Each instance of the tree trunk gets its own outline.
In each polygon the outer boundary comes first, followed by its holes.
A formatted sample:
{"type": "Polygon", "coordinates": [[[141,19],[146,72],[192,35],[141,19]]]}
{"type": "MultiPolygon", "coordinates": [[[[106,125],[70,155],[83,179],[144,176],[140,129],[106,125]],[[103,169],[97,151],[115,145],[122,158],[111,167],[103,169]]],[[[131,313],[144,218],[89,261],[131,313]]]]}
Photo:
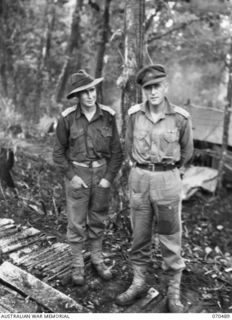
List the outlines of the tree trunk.
{"type": "Polygon", "coordinates": [[[47,23],[46,38],[45,49],[46,47],[45,56],[45,60],[48,73],[51,82],[50,65],[50,53],[52,37],[52,33],[54,30],[56,15],[56,9],[55,0],[48,0],[50,1],[50,5],[47,19],[47,23]]]}
{"type": "Polygon", "coordinates": [[[48,56],[47,45],[50,34],[48,30],[50,26],[49,19],[50,21],[49,12],[50,7],[52,4],[53,0],[49,0],[45,8],[44,19],[44,34],[41,36],[40,43],[39,53],[37,65],[36,82],[35,94],[34,99],[33,118],[34,122],[38,122],[39,121],[40,113],[40,105],[42,93],[43,85],[43,74],[46,63],[46,60],[48,56]]]}
{"type": "MultiPolygon", "coordinates": [[[[95,77],[98,78],[102,76],[102,73],[104,65],[104,58],[106,47],[106,45],[108,41],[109,28],[110,14],[110,6],[111,0],[105,0],[105,4],[103,16],[102,29],[102,35],[101,40],[99,44],[99,50],[98,48],[96,67],[95,73],[95,77]]],[[[103,100],[102,83],[100,83],[97,87],[98,101],[100,102],[104,101],[103,100]]]]}
{"type": "Polygon", "coordinates": [[[223,134],[221,150],[221,156],[219,164],[218,173],[218,186],[217,190],[219,195],[222,191],[222,184],[224,172],[226,158],[227,156],[227,152],[229,135],[230,119],[232,104],[232,38],[231,41],[230,53],[229,70],[229,76],[227,90],[227,102],[224,109],[223,133],[223,134]]]}
{"type": "Polygon", "coordinates": [[[2,95],[4,96],[8,96],[8,91],[7,72],[8,64],[7,49],[6,49],[8,45],[7,43],[8,29],[8,7],[6,2],[2,1],[1,5],[0,26],[0,34],[1,32],[0,41],[1,54],[0,65],[0,72],[2,88],[2,95]]]}
{"type": "Polygon", "coordinates": [[[57,88],[56,101],[59,102],[61,101],[64,95],[65,90],[72,62],[72,55],[75,48],[77,49],[77,56],[75,57],[76,65],[76,70],[80,69],[81,65],[81,59],[82,61],[80,46],[81,48],[81,40],[80,25],[81,13],[83,4],[83,0],[76,0],[76,3],[72,18],[71,32],[66,51],[66,56],[65,61],[63,65],[62,71],[58,80],[57,88]]]}
{"type": "Polygon", "coordinates": [[[140,87],[136,86],[135,80],[135,76],[138,70],[142,67],[143,63],[143,37],[145,4],[145,0],[127,0],[126,3],[125,11],[124,28],[125,32],[124,45],[124,67],[121,78],[121,86],[123,91],[122,96],[121,107],[122,129],[122,137],[125,138],[126,124],[126,116],[128,108],[132,105],[141,101],[142,100],[140,87]]]}

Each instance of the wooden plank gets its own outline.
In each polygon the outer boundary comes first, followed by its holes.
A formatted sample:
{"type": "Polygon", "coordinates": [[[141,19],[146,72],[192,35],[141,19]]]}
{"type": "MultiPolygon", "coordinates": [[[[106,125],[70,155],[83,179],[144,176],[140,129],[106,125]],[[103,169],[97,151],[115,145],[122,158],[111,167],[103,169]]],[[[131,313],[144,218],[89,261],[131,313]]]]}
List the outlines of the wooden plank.
{"type": "Polygon", "coordinates": [[[3,229],[5,230],[0,229],[0,237],[1,239],[5,237],[7,237],[14,234],[18,232],[18,227],[15,225],[10,225],[6,226],[7,228],[3,229]]]}
{"type": "Polygon", "coordinates": [[[38,309],[38,305],[33,301],[24,297],[17,292],[11,289],[4,286],[5,285],[0,285],[0,312],[7,313],[33,313],[37,312],[38,309]]]}
{"type": "Polygon", "coordinates": [[[38,252],[40,243],[34,243],[27,246],[28,247],[20,248],[20,249],[9,254],[9,258],[11,259],[14,264],[18,265],[23,264],[20,262],[24,260],[25,259],[29,259],[27,258],[31,256],[30,255],[37,251],[38,252]]]}
{"type": "Polygon", "coordinates": [[[28,237],[36,235],[40,233],[40,231],[32,227],[30,228],[23,227],[21,231],[17,232],[13,235],[6,237],[5,237],[2,239],[0,239],[0,246],[3,247],[8,246],[8,245],[18,241],[21,240],[28,238],[28,237]]]}
{"type": "Polygon", "coordinates": [[[45,248],[41,248],[37,251],[34,253],[30,254],[30,256],[28,257],[23,257],[19,264],[22,264],[26,266],[27,267],[34,267],[37,263],[40,264],[44,262],[42,261],[48,261],[48,260],[52,254],[53,253],[56,251],[63,252],[61,251],[66,251],[69,249],[69,245],[62,243],[56,243],[51,246],[52,247],[45,248]]]}
{"type": "Polygon", "coordinates": [[[2,218],[0,220],[0,228],[6,225],[13,224],[14,224],[14,221],[12,219],[2,218]]]}
{"type": "Polygon", "coordinates": [[[4,281],[33,299],[46,308],[53,312],[87,312],[88,310],[77,302],[71,298],[38,279],[32,275],[21,269],[6,261],[0,267],[0,278],[4,281]]]}
{"type": "Polygon", "coordinates": [[[46,236],[44,235],[42,235],[38,234],[40,235],[31,236],[22,240],[18,240],[18,242],[14,242],[2,248],[2,253],[8,253],[17,250],[21,248],[26,247],[34,243],[38,243],[40,241],[44,240],[46,236]]]}
{"type": "Polygon", "coordinates": [[[1,306],[1,303],[0,305],[0,313],[9,313],[9,309],[5,308],[5,306],[1,306]]]}
{"type": "Polygon", "coordinates": [[[40,231],[34,228],[26,228],[24,227],[21,231],[17,232],[13,235],[8,236],[1,239],[0,240],[0,246],[2,253],[7,253],[18,249],[28,245],[34,242],[39,239],[40,235],[40,231]]]}

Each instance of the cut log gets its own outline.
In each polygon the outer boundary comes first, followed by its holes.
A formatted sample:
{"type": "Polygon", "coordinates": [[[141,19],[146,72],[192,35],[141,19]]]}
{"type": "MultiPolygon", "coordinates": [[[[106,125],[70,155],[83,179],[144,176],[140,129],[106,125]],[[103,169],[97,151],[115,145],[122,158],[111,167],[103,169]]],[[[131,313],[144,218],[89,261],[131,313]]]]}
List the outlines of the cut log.
{"type": "Polygon", "coordinates": [[[37,278],[23,270],[15,266],[8,262],[4,262],[0,267],[0,279],[12,286],[43,306],[52,312],[58,313],[61,312],[88,312],[88,309],[87,309],[71,298],[41,281],[37,278]]]}

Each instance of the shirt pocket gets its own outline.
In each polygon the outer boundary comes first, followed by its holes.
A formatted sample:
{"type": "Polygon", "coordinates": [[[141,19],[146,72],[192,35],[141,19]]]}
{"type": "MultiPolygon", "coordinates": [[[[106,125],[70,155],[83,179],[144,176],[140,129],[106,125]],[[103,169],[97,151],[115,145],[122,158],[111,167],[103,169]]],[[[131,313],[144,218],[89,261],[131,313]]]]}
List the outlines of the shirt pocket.
{"type": "Polygon", "coordinates": [[[149,150],[150,148],[150,137],[148,132],[146,131],[141,130],[139,131],[135,131],[134,134],[134,143],[136,150],[137,148],[140,153],[143,153],[149,150]]]}
{"type": "Polygon", "coordinates": [[[108,127],[102,127],[101,129],[100,127],[100,132],[104,139],[105,138],[111,138],[112,136],[112,128],[108,127]]]}
{"type": "Polygon", "coordinates": [[[179,139],[179,131],[176,129],[172,130],[170,130],[164,133],[163,137],[166,142],[171,143],[177,142],[179,139]]]}
{"type": "Polygon", "coordinates": [[[95,142],[96,150],[99,152],[108,153],[106,154],[110,153],[110,144],[112,136],[112,128],[106,126],[97,129],[97,134],[94,140],[95,140],[95,142]]]}
{"type": "Polygon", "coordinates": [[[72,155],[74,156],[79,153],[81,153],[85,151],[85,132],[83,128],[77,129],[79,128],[75,128],[72,130],[71,128],[70,135],[70,150],[72,155]]]}
{"type": "Polygon", "coordinates": [[[83,137],[84,133],[84,129],[80,128],[82,129],[78,129],[76,128],[72,130],[71,130],[70,134],[70,138],[71,140],[75,140],[80,138],[83,137]]]}

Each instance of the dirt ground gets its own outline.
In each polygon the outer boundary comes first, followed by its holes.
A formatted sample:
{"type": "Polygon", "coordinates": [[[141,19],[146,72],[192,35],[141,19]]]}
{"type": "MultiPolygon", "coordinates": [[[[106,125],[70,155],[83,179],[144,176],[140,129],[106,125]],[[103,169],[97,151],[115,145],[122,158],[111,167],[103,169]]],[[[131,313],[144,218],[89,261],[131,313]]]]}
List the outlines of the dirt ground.
{"type": "MultiPolygon", "coordinates": [[[[232,190],[226,189],[220,199],[199,191],[189,200],[183,203],[183,253],[186,263],[186,268],[183,274],[181,298],[186,307],[186,312],[228,312],[232,312],[232,215],[232,190]]],[[[76,299],[81,304],[88,307],[93,313],[142,312],[153,313],[166,312],[164,276],[160,266],[162,261],[157,238],[154,233],[153,242],[153,257],[148,272],[148,282],[149,286],[157,289],[160,294],[155,300],[144,308],[138,303],[129,308],[117,306],[114,302],[117,294],[125,290],[132,280],[132,272],[128,257],[131,241],[131,233],[128,204],[123,188],[118,192],[117,187],[121,188],[120,181],[117,181],[112,193],[112,198],[109,218],[106,222],[106,228],[104,244],[105,262],[111,266],[114,273],[114,278],[108,282],[103,281],[96,275],[89,262],[86,263],[86,286],[79,288],[72,285],[70,279],[66,279],[62,282],[57,283],[56,288],[76,299]]],[[[11,218],[16,222],[22,225],[30,225],[51,236],[51,241],[57,241],[66,242],[66,222],[65,203],[62,178],[51,163],[51,147],[37,146],[30,144],[26,144],[16,152],[16,159],[13,171],[13,178],[18,190],[18,196],[4,188],[4,194],[0,193],[0,207],[1,217],[11,218]]],[[[156,227],[154,223],[154,231],[156,227]]]]}

